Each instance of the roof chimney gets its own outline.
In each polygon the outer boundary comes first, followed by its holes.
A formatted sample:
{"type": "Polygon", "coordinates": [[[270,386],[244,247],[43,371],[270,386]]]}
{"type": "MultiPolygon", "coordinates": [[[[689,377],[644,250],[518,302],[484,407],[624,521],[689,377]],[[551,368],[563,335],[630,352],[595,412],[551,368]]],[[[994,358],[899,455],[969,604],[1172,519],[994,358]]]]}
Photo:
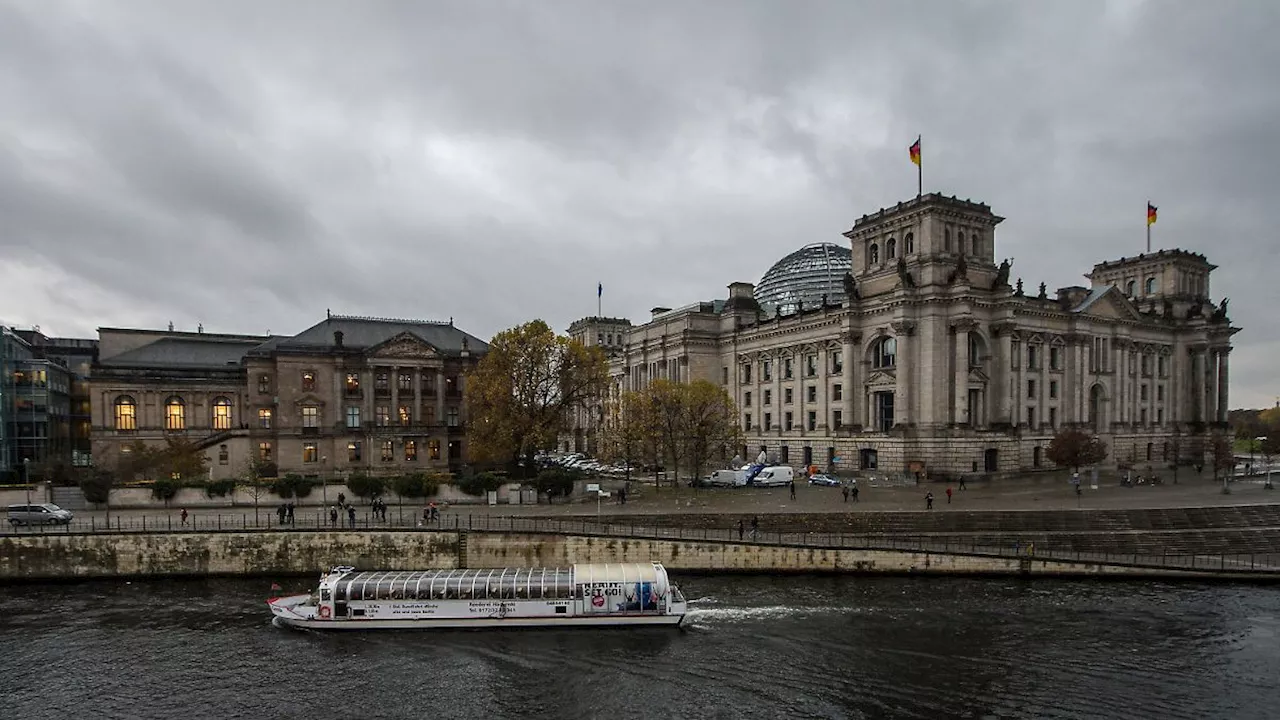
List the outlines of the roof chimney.
{"type": "Polygon", "coordinates": [[[339,348],[342,348],[344,345],[344,335],[342,331],[336,331],[333,333],[334,341],[334,345],[339,348]]]}

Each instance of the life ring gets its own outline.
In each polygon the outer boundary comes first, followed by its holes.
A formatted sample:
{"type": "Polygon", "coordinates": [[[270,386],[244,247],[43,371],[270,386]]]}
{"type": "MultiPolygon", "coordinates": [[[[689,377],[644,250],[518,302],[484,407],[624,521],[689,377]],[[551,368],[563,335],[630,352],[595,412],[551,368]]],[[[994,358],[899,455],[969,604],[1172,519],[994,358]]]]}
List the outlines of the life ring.
{"type": "Polygon", "coordinates": [[[329,619],[331,614],[331,610],[328,606],[322,605],[319,608],[318,614],[321,619],[329,619]]]}

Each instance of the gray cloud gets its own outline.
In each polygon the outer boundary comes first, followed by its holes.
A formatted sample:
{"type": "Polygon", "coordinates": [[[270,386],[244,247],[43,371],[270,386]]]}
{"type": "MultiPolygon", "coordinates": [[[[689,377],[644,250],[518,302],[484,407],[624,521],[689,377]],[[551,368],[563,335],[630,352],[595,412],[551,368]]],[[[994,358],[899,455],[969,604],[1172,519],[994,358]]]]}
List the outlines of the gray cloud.
{"type": "Polygon", "coordinates": [[[805,242],[834,240],[860,215],[913,195],[915,179],[905,145],[924,134],[926,188],[984,201],[1005,217],[997,247],[1030,286],[1076,284],[1095,262],[1143,250],[1145,201],[1161,206],[1154,241],[1206,253],[1215,264],[1214,296],[1229,296],[1241,333],[1233,367],[1233,405],[1270,404],[1275,390],[1268,361],[1280,347],[1270,273],[1279,252],[1267,218],[1280,177],[1280,95],[1271,76],[1280,64],[1280,6],[1267,2],[973,2],[969,3],[729,2],[619,4],[588,2],[237,2],[29,3],[0,1],[0,295],[4,316],[63,333],[90,333],[98,325],[137,323],[257,332],[301,330],[328,308],[343,312],[448,318],[483,336],[538,314],[560,327],[595,310],[595,284],[605,283],[605,312],[643,319],[649,308],[720,296],[729,281],[757,279],[775,260],[805,242]]]}

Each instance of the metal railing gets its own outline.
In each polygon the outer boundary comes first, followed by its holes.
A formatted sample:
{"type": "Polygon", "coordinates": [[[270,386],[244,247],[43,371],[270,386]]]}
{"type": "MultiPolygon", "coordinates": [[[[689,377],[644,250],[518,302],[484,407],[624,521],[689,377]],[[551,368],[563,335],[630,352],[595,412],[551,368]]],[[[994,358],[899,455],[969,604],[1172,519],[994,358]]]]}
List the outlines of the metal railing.
{"type": "Polygon", "coordinates": [[[0,537],[35,535],[85,535],[89,534],[338,531],[384,532],[389,531],[461,531],[598,536],[624,538],[739,543],[821,549],[872,550],[927,553],[1183,571],[1236,575],[1280,574],[1280,553],[1138,553],[1088,552],[1035,546],[1034,542],[1020,541],[1001,545],[954,537],[895,536],[826,532],[797,532],[723,528],[666,527],[634,522],[602,522],[543,518],[445,513],[433,521],[389,510],[386,522],[366,511],[357,514],[354,520],[344,512],[335,519],[323,512],[302,512],[282,524],[275,512],[192,514],[184,522],[180,516],[114,516],[108,520],[93,517],[63,525],[0,528],[0,537]]]}

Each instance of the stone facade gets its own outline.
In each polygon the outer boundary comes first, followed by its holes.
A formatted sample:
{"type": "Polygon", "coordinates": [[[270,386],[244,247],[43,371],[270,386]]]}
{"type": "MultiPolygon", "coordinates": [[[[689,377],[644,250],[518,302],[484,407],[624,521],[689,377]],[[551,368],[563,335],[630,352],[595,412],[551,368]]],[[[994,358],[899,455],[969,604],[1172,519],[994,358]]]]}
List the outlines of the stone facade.
{"type": "MultiPolygon", "coordinates": [[[[861,218],[844,235],[852,247],[853,266],[843,285],[848,299],[841,303],[817,303],[787,315],[755,301],[751,283],[731,283],[727,300],[696,303],[673,311],[657,307],[651,320],[632,329],[611,355],[611,402],[659,377],[682,381],[704,379],[722,384],[736,400],[746,441],[740,456],[751,459],[763,448],[774,462],[796,466],[816,464],[835,471],[862,470],[1000,474],[1049,468],[1044,450],[1055,433],[1065,427],[1085,427],[1099,434],[1111,449],[1111,461],[1159,467],[1175,460],[1198,462],[1207,431],[1226,426],[1232,328],[1225,303],[1211,302],[1209,276],[1214,267],[1198,254],[1174,249],[1097,264],[1087,276],[1091,285],[1026,292],[1020,278],[1011,283],[1011,261],[996,261],[995,229],[1003,219],[982,204],[929,194],[861,218]]],[[[590,336],[592,318],[574,324],[590,336]]]]}
{"type": "Polygon", "coordinates": [[[94,453],[104,466],[113,467],[124,447],[136,440],[157,444],[176,434],[196,442],[209,455],[212,479],[242,475],[253,460],[276,465],[279,471],[334,478],[358,470],[377,474],[424,470],[459,470],[466,459],[463,375],[487,349],[487,344],[447,323],[394,320],[329,315],[325,320],[295,336],[251,336],[144,330],[100,329],[100,356],[92,371],[94,453]]]}

